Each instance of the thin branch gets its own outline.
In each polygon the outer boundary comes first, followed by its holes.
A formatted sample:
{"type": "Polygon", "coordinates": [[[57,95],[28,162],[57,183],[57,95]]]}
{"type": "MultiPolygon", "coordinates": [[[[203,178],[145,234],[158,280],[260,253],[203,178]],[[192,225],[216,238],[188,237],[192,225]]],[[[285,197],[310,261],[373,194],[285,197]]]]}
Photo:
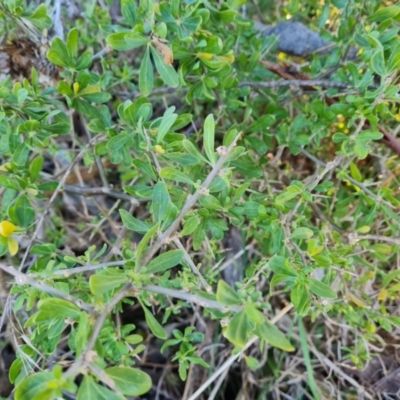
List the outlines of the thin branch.
{"type": "Polygon", "coordinates": [[[178,248],[184,252],[184,258],[185,260],[189,265],[193,273],[198,277],[200,282],[203,287],[207,292],[211,292],[212,290],[211,286],[207,283],[194,263],[184,247],[178,238],[174,238],[173,241],[178,248]]]}
{"type": "Polygon", "coordinates": [[[184,291],[175,290],[152,285],[146,285],[139,289],[141,290],[148,291],[176,298],[200,305],[201,307],[208,308],[218,309],[226,311],[232,311],[237,312],[241,310],[241,306],[226,306],[222,305],[216,301],[212,300],[196,295],[188,293],[184,291]]]}
{"type": "Polygon", "coordinates": [[[348,83],[325,80],[275,80],[277,81],[261,82],[250,82],[246,81],[242,82],[237,86],[241,87],[272,88],[295,86],[293,87],[310,87],[317,86],[325,88],[332,88],[347,89],[354,88],[354,85],[348,83]]]}
{"type": "MultiPolygon", "coordinates": [[[[117,267],[125,265],[127,261],[125,259],[121,261],[107,262],[98,264],[94,264],[86,265],[85,266],[59,270],[52,272],[52,276],[60,276],[69,277],[69,276],[81,273],[98,270],[98,269],[108,267],[117,267]]],[[[36,274],[33,276],[37,276],[40,274],[36,274]]]]}
{"type": "Polygon", "coordinates": [[[74,304],[81,309],[90,313],[93,313],[94,309],[92,305],[86,303],[81,300],[74,297],[64,292],[62,292],[52,287],[40,282],[35,280],[32,276],[20,272],[14,268],[5,265],[0,263],[0,269],[9,274],[15,277],[15,282],[19,285],[28,285],[40,290],[48,294],[62,299],[70,302],[74,304]]]}
{"type": "Polygon", "coordinates": [[[210,173],[200,187],[194,194],[189,196],[181,211],[172,224],[168,227],[166,231],[159,236],[142,261],[142,265],[145,266],[154,255],[168,240],[177,230],[182,220],[189,210],[193,207],[200,197],[217,176],[224,164],[227,160],[231,152],[236,145],[236,143],[241,133],[239,133],[228,148],[222,148],[220,152],[220,157],[210,173]]]}
{"type": "Polygon", "coordinates": [[[142,200],[138,200],[128,194],[117,192],[113,190],[106,187],[88,188],[80,187],[69,185],[64,185],[64,188],[60,190],[62,191],[88,197],[93,196],[99,195],[103,195],[123,200],[135,205],[139,205],[142,200]]]}

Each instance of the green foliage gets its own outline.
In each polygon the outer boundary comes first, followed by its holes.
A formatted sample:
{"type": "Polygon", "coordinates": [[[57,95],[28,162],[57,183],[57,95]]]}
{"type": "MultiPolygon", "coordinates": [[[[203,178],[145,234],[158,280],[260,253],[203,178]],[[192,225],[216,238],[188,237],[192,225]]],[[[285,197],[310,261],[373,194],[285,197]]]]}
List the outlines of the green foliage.
{"type": "MultiPolygon", "coordinates": [[[[306,327],[312,323],[320,339],[327,316],[349,330],[350,344],[341,350],[358,368],[371,359],[370,344],[381,340],[376,331],[398,328],[400,319],[390,313],[400,288],[400,275],[396,269],[400,227],[396,138],[388,135],[400,122],[397,76],[400,65],[399,6],[381,7],[381,2],[328,2],[322,7],[313,1],[292,1],[282,7],[282,17],[311,15],[313,26],[330,26],[336,44],[328,51],[303,60],[298,72],[312,77],[329,76],[330,83],[346,83],[352,90],[338,86],[299,88],[262,86],[277,78],[264,61],[275,62],[277,40],[258,35],[253,20],[256,11],[248,1],[248,16],[243,11],[244,0],[205,2],[201,0],[141,1],[121,0],[121,18],[116,22],[99,6],[82,5],[84,20],[66,21],[66,39],[53,38],[44,60],[59,69],[56,80],[43,84],[41,70],[33,68],[28,78],[13,77],[0,81],[0,243],[1,269],[15,276],[7,307],[12,307],[22,331],[20,348],[8,376],[16,385],[15,400],[62,398],[66,391],[80,399],[122,399],[147,393],[152,388],[151,376],[140,369],[139,360],[152,344],[145,336],[158,338],[156,344],[176,365],[180,380],[186,380],[193,363],[212,373],[216,354],[199,351],[206,339],[199,327],[215,321],[214,340],[229,344],[235,355],[244,353],[257,338],[257,351],[242,356],[254,376],[301,346],[313,396],[321,393],[313,377],[306,327]],[[244,271],[233,274],[236,284],[219,273],[233,271],[225,241],[235,226],[251,251],[238,254],[235,260],[246,257],[244,271]],[[138,313],[141,322],[125,323],[121,316],[130,307],[138,313]],[[186,323],[185,328],[169,329],[177,315],[186,323]],[[72,355],[68,362],[58,356],[60,345],[72,355]],[[279,322],[286,312],[289,323],[279,322]],[[202,323],[194,326],[198,314],[202,323]],[[266,357],[254,357],[265,350],[266,357]],[[100,47],[106,43],[112,52],[100,47]],[[299,328],[300,338],[292,333],[299,328]]],[[[7,0],[0,6],[3,34],[9,29],[9,20],[41,31],[52,27],[49,11],[43,3],[34,9],[21,1],[7,0]]]]}

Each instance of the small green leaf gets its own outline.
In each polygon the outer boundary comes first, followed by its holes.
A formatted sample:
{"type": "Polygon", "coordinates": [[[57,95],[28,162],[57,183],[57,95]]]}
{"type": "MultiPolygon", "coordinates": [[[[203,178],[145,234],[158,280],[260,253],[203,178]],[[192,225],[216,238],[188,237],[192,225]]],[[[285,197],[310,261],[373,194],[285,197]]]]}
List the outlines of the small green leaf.
{"type": "Polygon", "coordinates": [[[174,107],[169,107],[165,112],[163,117],[162,117],[160,125],[158,129],[156,143],[161,143],[165,136],[169,131],[172,126],[176,120],[178,116],[178,115],[171,112],[176,108],[174,107]]]}
{"type": "Polygon", "coordinates": [[[381,8],[366,20],[369,22],[379,22],[384,21],[388,19],[392,19],[396,17],[396,16],[400,14],[400,7],[396,5],[393,5],[381,8]]]}
{"type": "Polygon", "coordinates": [[[48,57],[50,61],[57,65],[64,66],[69,66],[71,62],[71,61],[67,47],[60,38],[56,37],[52,42],[51,46],[51,50],[48,53],[47,57],[48,57]],[[54,55],[59,62],[60,63],[56,63],[52,60],[49,57],[50,54],[54,55]]]}
{"type": "Polygon", "coordinates": [[[126,276],[122,275],[97,274],[96,274],[90,277],[89,282],[91,292],[96,295],[101,295],[112,290],[117,287],[127,282],[128,278],[126,276]]]}
{"type": "Polygon", "coordinates": [[[139,76],[139,87],[140,91],[143,96],[148,96],[152,92],[154,84],[154,74],[153,69],[150,58],[150,52],[148,48],[147,49],[142,60],[140,67],[139,76]]]}
{"type": "Polygon", "coordinates": [[[184,252],[181,250],[174,250],[167,252],[160,255],[153,260],[149,262],[149,263],[146,267],[148,272],[151,273],[163,272],[179,264],[184,256],[184,252]]]}
{"type": "Polygon", "coordinates": [[[78,54],[78,38],[79,32],[78,34],[78,29],[74,28],[69,32],[67,40],[67,47],[69,55],[72,60],[76,59],[78,54]]]}
{"type": "Polygon", "coordinates": [[[44,160],[42,156],[37,156],[32,162],[29,167],[29,172],[31,181],[34,182],[38,177],[42,169],[43,164],[44,160]]]}
{"type": "Polygon", "coordinates": [[[182,142],[183,146],[189,154],[195,157],[200,161],[208,163],[210,162],[201,154],[196,145],[192,142],[186,139],[185,138],[182,142]]]}
{"type": "Polygon", "coordinates": [[[147,37],[140,35],[136,33],[129,33],[125,35],[125,39],[126,43],[130,46],[130,49],[132,49],[147,45],[150,41],[147,37]]]}
{"type": "Polygon", "coordinates": [[[157,338],[164,339],[164,341],[168,337],[167,333],[164,329],[159,323],[150,311],[141,303],[143,309],[145,314],[145,318],[150,330],[157,338]]]}
{"type": "Polygon", "coordinates": [[[137,34],[132,34],[125,32],[118,32],[108,36],[106,39],[107,44],[112,48],[116,50],[123,51],[129,50],[146,45],[150,40],[137,34]]]}
{"type": "Polygon", "coordinates": [[[371,58],[371,62],[370,64],[374,72],[378,75],[384,77],[386,76],[385,58],[384,57],[383,49],[379,48],[373,54],[371,58]]]}
{"type": "Polygon", "coordinates": [[[160,75],[161,78],[165,83],[166,84],[171,87],[177,87],[179,84],[179,77],[173,66],[165,64],[163,58],[158,54],[157,50],[153,47],[151,47],[151,50],[152,54],[155,64],[157,70],[160,75]]]}
{"type": "Polygon", "coordinates": [[[185,183],[192,185],[194,185],[194,182],[187,176],[182,172],[172,167],[167,167],[160,170],[160,177],[161,177],[168,180],[173,180],[178,182],[185,183]]]}
{"type": "MultiPolygon", "coordinates": [[[[79,387],[77,395],[77,400],[123,400],[124,398],[118,395],[112,391],[101,385],[95,382],[91,376],[85,375],[82,382],[79,387]]],[[[29,398],[25,398],[22,400],[26,400],[29,398]]]]}
{"type": "Polygon", "coordinates": [[[114,366],[116,367],[106,368],[104,371],[114,382],[118,390],[123,394],[129,396],[140,396],[146,393],[150,390],[152,386],[152,382],[150,376],[146,373],[140,370],[135,368],[122,367],[114,366]]]}
{"type": "Polygon", "coordinates": [[[362,141],[371,140],[378,140],[382,139],[384,135],[381,132],[377,131],[373,131],[367,130],[369,131],[364,131],[359,134],[357,138],[359,140],[364,140],[362,141]]]}
{"type": "Polygon", "coordinates": [[[45,4],[40,4],[33,14],[28,17],[24,17],[27,19],[37,28],[40,30],[49,29],[51,26],[53,22],[51,18],[47,15],[47,8],[45,4]]]}
{"type": "Polygon", "coordinates": [[[308,278],[307,280],[307,284],[310,290],[316,295],[325,298],[334,299],[338,298],[336,292],[327,285],[320,281],[316,279],[312,278],[308,278]]]}
{"type": "Polygon", "coordinates": [[[216,297],[217,301],[221,304],[227,306],[235,305],[239,305],[243,304],[241,299],[238,295],[225,281],[219,279],[218,283],[216,297]]]}
{"type": "Polygon", "coordinates": [[[313,232],[311,229],[303,227],[299,227],[301,228],[296,228],[290,237],[294,240],[303,240],[311,238],[313,236],[313,232]]]}
{"type": "Polygon", "coordinates": [[[300,316],[302,316],[306,315],[311,305],[309,292],[308,291],[305,285],[301,283],[296,283],[293,288],[291,292],[291,300],[293,304],[296,308],[296,310],[300,316]]]}
{"type": "Polygon", "coordinates": [[[149,226],[145,223],[132,216],[128,211],[121,209],[119,210],[121,217],[122,221],[125,227],[130,230],[140,233],[144,233],[148,232],[149,228],[149,226]]]}
{"type": "Polygon", "coordinates": [[[252,357],[245,356],[245,361],[247,366],[252,370],[257,370],[259,368],[260,364],[258,360],[256,358],[252,357]]]}
{"type": "Polygon", "coordinates": [[[140,265],[142,255],[149,241],[157,231],[159,229],[160,223],[156,223],[152,228],[151,227],[142,239],[139,244],[137,249],[136,256],[135,270],[138,271],[140,270],[141,264],[140,265]]]}
{"type": "Polygon", "coordinates": [[[16,388],[15,393],[14,400],[28,400],[33,399],[37,396],[46,391],[49,387],[50,382],[54,381],[54,375],[49,372],[39,372],[24,379],[16,388]]]}
{"type": "Polygon", "coordinates": [[[39,301],[38,304],[38,310],[47,313],[52,313],[55,317],[70,318],[80,318],[81,310],[77,306],[70,302],[62,299],[56,298],[47,298],[39,301]]]}
{"type": "Polygon", "coordinates": [[[212,166],[216,165],[215,164],[214,144],[215,138],[215,125],[214,118],[212,114],[209,114],[205,120],[204,127],[204,146],[206,154],[212,166]]]}
{"type": "Polygon", "coordinates": [[[232,343],[236,346],[241,348],[245,346],[247,339],[248,324],[248,320],[245,312],[241,311],[233,317],[223,335],[232,343]]]}
{"type": "Polygon", "coordinates": [[[184,222],[184,224],[183,228],[180,233],[180,236],[184,236],[192,234],[196,229],[200,223],[200,219],[196,216],[192,216],[194,217],[191,217],[184,222]]]}
{"type": "Polygon", "coordinates": [[[261,324],[257,325],[255,332],[256,335],[271,345],[280,349],[290,352],[295,350],[294,348],[285,336],[277,327],[267,320],[266,320],[261,324]]]}
{"type": "Polygon", "coordinates": [[[113,137],[108,141],[107,145],[107,149],[112,151],[116,151],[119,150],[124,147],[124,145],[130,141],[131,139],[129,135],[125,133],[121,133],[118,135],[113,137]]]}
{"type": "Polygon", "coordinates": [[[125,19],[132,27],[135,26],[136,22],[137,15],[136,10],[136,5],[134,0],[121,0],[121,10],[122,14],[125,19]]]}
{"type": "Polygon", "coordinates": [[[167,210],[168,203],[170,202],[168,191],[166,185],[162,182],[158,182],[154,188],[152,202],[152,206],[155,222],[161,222],[167,210]]]}

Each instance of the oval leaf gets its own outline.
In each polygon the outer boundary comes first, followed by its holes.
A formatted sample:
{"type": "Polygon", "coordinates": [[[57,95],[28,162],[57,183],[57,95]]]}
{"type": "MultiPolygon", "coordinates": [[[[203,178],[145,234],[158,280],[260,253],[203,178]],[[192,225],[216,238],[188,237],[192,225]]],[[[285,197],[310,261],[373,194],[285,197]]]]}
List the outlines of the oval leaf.
{"type": "Polygon", "coordinates": [[[162,272],[175,266],[179,264],[183,258],[184,252],[181,250],[173,250],[168,252],[167,252],[160,255],[149,263],[147,266],[147,271],[150,273],[162,272]]]}

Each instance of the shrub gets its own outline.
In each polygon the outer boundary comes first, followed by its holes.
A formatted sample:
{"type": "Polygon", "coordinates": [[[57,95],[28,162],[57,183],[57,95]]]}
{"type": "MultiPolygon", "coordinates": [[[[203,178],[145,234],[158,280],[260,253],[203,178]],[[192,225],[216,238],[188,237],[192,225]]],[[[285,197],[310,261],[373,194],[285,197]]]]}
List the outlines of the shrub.
{"type": "MultiPolygon", "coordinates": [[[[398,327],[400,319],[392,310],[398,293],[399,275],[396,265],[399,242],[398,158],[400,145],[395,136],[399,119],[397,77],[400,60],[399,26],[400,6],[381,7],[381,2],[329,2],[321,9],[311,0],[283,5],[279,17],[301,16],[312,27],[326,28],[321,40],[329,49],[299,58],[279,53],[280,39],[255,28],[254,19],[269,4],[236,0],[213,2],[194,0],[162,2],[123,0],[113,15],[96,3],[81,4],[80,18],[71,18],[56,4],[51,19],[46,6],[6,0],[1,6],[9,71],[0,83],[0,153],[1,157],[0,270],[16,278],[3,305],[2,327],[7,326],[7,339],[17,353],[8,375],[15,388],[14,399],[121,399],[145,394],[158,385],[144,361],[151,350],[166,354],[182,381],[194,382],[194,369],[203,382],[179,390],[184,398],[196,399],[204,392],[215,397],[224,375],[236,360],[245,360],[247,374],[253,374],[253,381],[267,375],[269,381],[264,390],[251,383],[248,396],[264,396],[282,383],[279,372],[294,354],[303,359],[299,370],[309,375],[299,386],[317,399],[329,390],[310,358],[320,359],[342,377],[336,361],[361,368],[372,359],[376,343],[385,343],[382,333],[398,327]],[[231,347],[232,356],[223,355],[217,347],[206,350],[213,343],[231,347]],[[52,28],[56,37],[47,44],[42,31],[52,28]],[[339,359],[330,361],[336,347],[339,359]],[[334,338],[346,332],[345,341],[334,338]]],[[[261,13],[271,25],[278,22],[274,11],[261,13]]],[[[348,392],[365,390],[353,379],[348,392]]]]}

